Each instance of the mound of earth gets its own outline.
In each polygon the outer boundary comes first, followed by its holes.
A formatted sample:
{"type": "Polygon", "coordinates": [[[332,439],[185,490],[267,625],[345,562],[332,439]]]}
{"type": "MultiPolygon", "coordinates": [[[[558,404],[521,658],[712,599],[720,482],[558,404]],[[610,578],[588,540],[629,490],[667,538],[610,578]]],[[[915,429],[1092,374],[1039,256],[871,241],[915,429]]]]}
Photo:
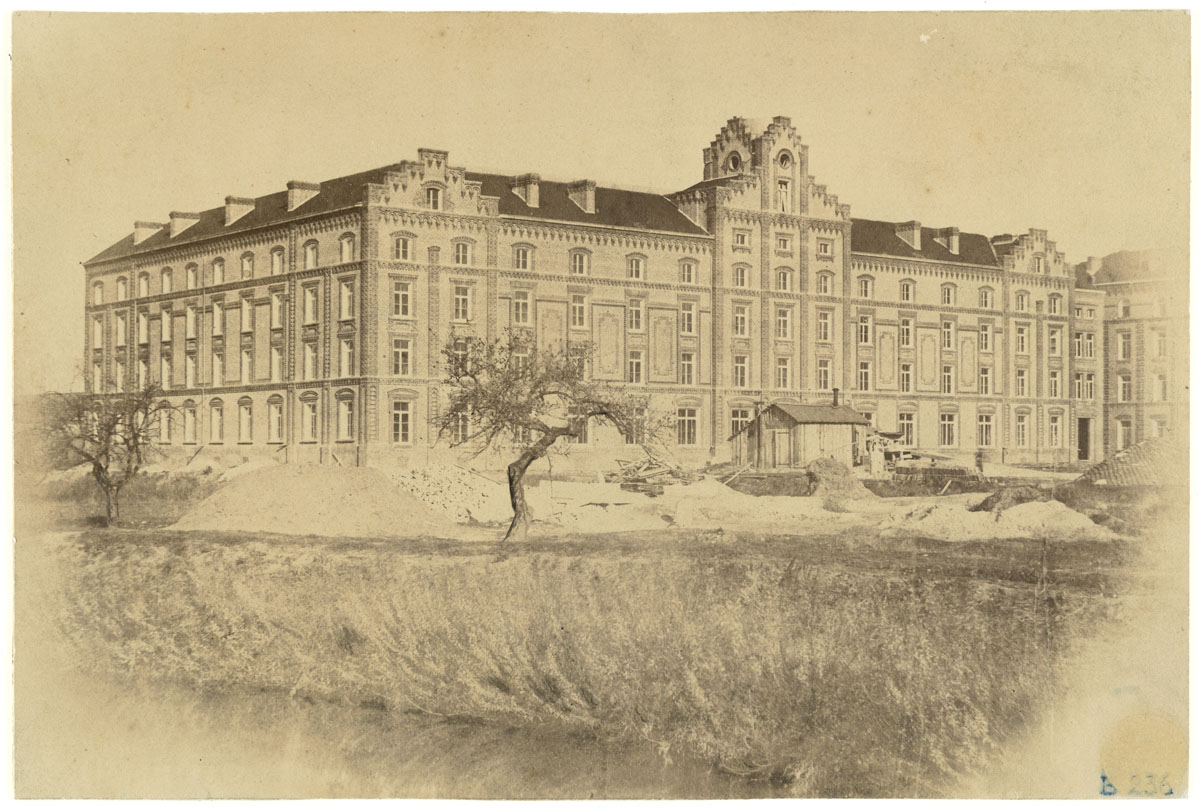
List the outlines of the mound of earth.
{"type": "Polygon", "coordinates": [[[1095,524],[1086,516],[1056,501],[1028,501],[997,512],[965,508],[962,504],[942,503],[921,506],[905,513],[897,514],[884,523],[880,535],[885,538],[920,537],[948,541],[962,541],[1013,538],[1033,538],[1045,536],[1060,539],[1076,538],[1095,539],[1114,539],[1111,532],[1095,524]]]}
{"type": "Polygon", "coordinates": [[[807,464],[806,469],[810,483],[810,496],[819,497],[827,501],[837,502],[843,500],[874,498],[875,494],[870,491],[856,478],[848,467],[831,458],[819,458],[807,464]]]}
{"type": "Polygon", "coordinates": [[[184,515],[174,526],[181,530],[239,531],[363,538],[429,536],[445,537],[452,534],[455,526],[446,519],[434,513],[419,500],[393,483],[386,475],[375,469],[293,464],[258,469],[238,476],[184,515]]]}
{"type": "Polygon", "coordinates": [[[448,465],[432,465],[422,468],[401,468],[384,470],[389,478],[424,504],[434,513],[457,522],[504,523],[511,519],[512,513],[507,484],[495,481],[481,474],[461,467],[448,465]]]}
{"type": "Polygon", "coordinates": [[[977,512],[991,512],[998,513],[1022,504],[1032,502],[1045,502],[1052,498],[1049,491],[1031,486],[1014,486],[1000,489],[975,506],[971,510],[977,512]]]}

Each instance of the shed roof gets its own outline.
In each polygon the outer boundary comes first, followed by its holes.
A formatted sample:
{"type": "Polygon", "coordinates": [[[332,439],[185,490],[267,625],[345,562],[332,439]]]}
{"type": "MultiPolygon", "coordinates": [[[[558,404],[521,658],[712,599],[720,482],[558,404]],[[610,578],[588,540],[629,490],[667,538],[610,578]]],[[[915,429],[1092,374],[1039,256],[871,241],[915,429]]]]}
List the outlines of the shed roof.
{"type": "Polygon", "coordinates": [[[799,424],[841,424],[868,425],[867,419],[860,413],[846,405],[835,406],[823,404],[801,404],[778,402],[770,406],[778,409],[799,424]]]}

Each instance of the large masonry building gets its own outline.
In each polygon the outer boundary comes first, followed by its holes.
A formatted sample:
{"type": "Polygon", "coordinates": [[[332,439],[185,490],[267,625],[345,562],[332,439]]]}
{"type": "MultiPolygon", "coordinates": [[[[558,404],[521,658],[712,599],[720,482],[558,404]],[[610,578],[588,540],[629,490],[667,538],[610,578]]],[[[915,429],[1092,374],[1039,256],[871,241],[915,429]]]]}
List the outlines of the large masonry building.
{"type": "MultiPolygon", "coordinates": [[[[730,457],[730,437],[766,405],[841,401],[912,446],[952,456],[987,452],[996,460],[1042,462],[1097,460],[1114,448],[1104,416],[1107,297],[1101,284],[1083,283],[1044,230],[992,237],[907,222],[861,220],[810,175],[808,152],[787,117],[759,129],[734,117],[704,152],[703,179],[686,190],[665,195],[599,187],[592,181],[551,182],[534,175],[479,174],[451,164],[447,152],[422,149],[414,160],[320,183],[290,181],[285,191],[258,198],[227,197],[223,209],[171,214],[168,223],[136,222],[134,232],[85,263],[88,288],[85,363],[90,390],[105,393],[159,381],[179,411],[160,439],[181,451],[263,451],[301,462],[423,463],[438,440],[435,422],[445,400],[442,348],[465,336],[497,337],[509,329],[526,329],[538,345],[594,344],[593,375],[640,388],[676,420],[676,457],[689,464],[730,457]]],[[[639,452],[615,433],[594,428],[570,456],[597,460],[639,452]]]]}

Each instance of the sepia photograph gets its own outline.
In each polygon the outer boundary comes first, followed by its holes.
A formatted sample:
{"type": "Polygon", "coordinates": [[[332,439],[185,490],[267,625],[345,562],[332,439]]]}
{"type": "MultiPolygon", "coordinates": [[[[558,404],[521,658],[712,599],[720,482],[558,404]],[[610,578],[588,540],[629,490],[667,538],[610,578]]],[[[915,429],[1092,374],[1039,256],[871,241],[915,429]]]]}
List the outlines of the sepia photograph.
{"type": "Polygon", "coordinates": [[[1182,11],[593,13],[484,12],[104,13],[23,11],[11,15],[13,273],[13,788],[21,799],[313,799],[1183,798],[1189,794],[1189,379],[1191,16],[1182,11]]]}

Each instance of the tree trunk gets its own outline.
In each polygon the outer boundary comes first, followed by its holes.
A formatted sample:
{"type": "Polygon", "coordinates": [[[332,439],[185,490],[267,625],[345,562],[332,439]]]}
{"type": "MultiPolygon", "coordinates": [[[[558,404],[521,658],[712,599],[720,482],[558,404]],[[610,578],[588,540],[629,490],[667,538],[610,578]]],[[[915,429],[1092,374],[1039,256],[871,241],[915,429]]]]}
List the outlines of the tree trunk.
{"type": "Polygon", "coordinates": [[[111,491],[107,488],[104,489],[106,509],[106,527],[111,527],[114,522],[114,505],[115,505],[111,491]]]}
{"type": "Polygon", "coordinates": [[[514,536],[521,540],[527,539],[529,525],[531,518],[524,491],[524,476],[529,466],[536,460],[544,456],[559,436],[570,434],[570,429],[556,429],[544,434],[523,452],[520,457],[508,466],[507,473],[509,483],[510,499],[514,513],[511,523],[502,541],[514,536]]]}
{"type": "Polygon", "coordinates": [[[111,498],[112,504],[111,512],[112,510],[110,525],[118,523],[120,518],[119,513],[119,488],[113,490],[111,498]]]}

